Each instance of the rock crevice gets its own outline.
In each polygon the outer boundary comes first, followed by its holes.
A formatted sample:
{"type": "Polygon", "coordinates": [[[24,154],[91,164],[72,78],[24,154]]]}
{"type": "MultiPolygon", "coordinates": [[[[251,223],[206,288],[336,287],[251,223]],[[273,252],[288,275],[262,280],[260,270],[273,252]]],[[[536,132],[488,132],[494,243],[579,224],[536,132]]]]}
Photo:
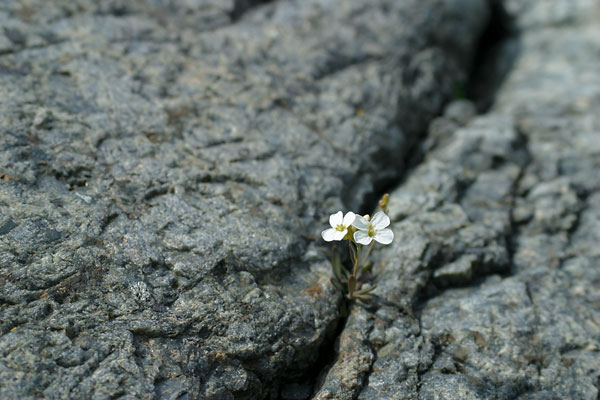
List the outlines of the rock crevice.
{"type": "MultiPolygon", "coordinates": [[[[473,106],[459,102],[448,105],[443,116],[431,123],[423,159],[392,194],[391,210],[396,241],[381,251],[378,261],[376,300],[370,313],[374,326],[368,337],[376,352],[371,370],[360,393],[337,389],[336,398],[382,399],[447,398],[465,399],[564,398],[596,399],[598,392],[598,315],[588,305],[598,299],[598,258],[592,244],[597,236],[596,180],[590,175],[595,168],[598,138],[596,117],[590,114],[599,86],[591,67],[598,30],[589,15],[597,15],[598,6],[586,1],[574,2],[564,9],[556,2],[502,2],[520,36],[518,58],[509,52],[494,61],[514,65],[487,112],[474,117],[473,106]]],[[[498,48],[514,51],[514,38],[507,38],[498,48]]],[[[343,378],[333,365],[331,382],[343,378]]],[[[356,360],[355,371],[365,368],[356,360]]]]}
{"type": "MultiPolygon", "coordinates": [[[[329,284],[330,268],[315,239],[328,214],[344,207],[358,208],[374,193],[400,175],[411,148],[451,95],[454,85],[464,81],[476,42],[489,14],[485,0],[389,1],[163,1],[97,2],[85,0],[49,2],[33,0],[0,4],[0,163],[0,255],[0,398],[136,398],[205,399],[308,398],[313,390],[306,374],[317,364],[319,350],[338,324],[341,295],[329,284]]],[[[367,347],[361,357],[368,361],[374,352],[367,347]]]]}

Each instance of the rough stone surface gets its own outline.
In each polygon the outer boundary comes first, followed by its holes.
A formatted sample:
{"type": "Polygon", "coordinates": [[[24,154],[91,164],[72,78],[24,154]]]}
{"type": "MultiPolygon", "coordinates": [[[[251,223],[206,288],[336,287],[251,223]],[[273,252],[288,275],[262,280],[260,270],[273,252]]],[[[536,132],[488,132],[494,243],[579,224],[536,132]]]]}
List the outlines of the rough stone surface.
{"type": "Polygon", "coordinates": [[[301,0],[124,0],[0,0],[0,399],[378,399],[598,399],[600,387],[600,151],[600,5],[597,0],[301,0]],[[330,285],[330,269],[319,234],[329,213],[342,209],[368,212],[379,192],[394,184],[390,206],[395,242],[375,253],[375,298],[366,304],[350,304],[345,318],[342,296],[330,285]],[[473,101],[457,99],[465,90],[468,74],[473,101]],[[498,23],[506,28],[499,34],[483,32],[498,23]]]}
{"type": "MultiPolygon", "coordinates": [[[[0,373],[0,399],[210,399],[307,398],[312,394],[320,348],[329,343],[340,319],[340,296],[329,283],[329,265],[315,240],[330,211],[364,206],[375,193],[401,176],[412,146],[466,77],[476,44],[490,16],[486,0],[348,0],[256,1],[176,0],[170,1],[0,0],[0,373]]],[[[445,192],[426,190],[423,200],[430,207],[402,222],[420,228],[395,245],[394,251],[411,251],[406,268],[422,268],[418,252],[428,235],[440,236],[431,243],[449,260],[473,252],[438,274],[439,281],[468,282],[471,275],[510,270],[510,255],[503,238],[510,226],[510,194],[523,168],[519,150],[519,135],[504,118],[485,120],[498,132],[466,128],[456,151],[500,152],[501,165],[485,166],[485,153],[472,155],[472,166],[457,164],[469,159],[447,155],[457,194],[463,178],[473,185],[458,198],[447,202],[445,192]],[[443,238],[458,226],[461,236],[443,238]],[[498,184],[491,199],[485,196],[490,186],[498,184]],[[472,146],[471,135],[483,143],[472,146]]],[[[343,333],[337,343],[354,361],[332,369],[353,382],[337,381],[324,374],[319,390],[356,396],[369,376],[366,396],[387,373],[406,377],[409,391],[428,368],[417,351],[436,353],[412,316],[397,309],[410,301],[415,289],[395,264],[385,272],[399,282],[396,287],[380,285],[392,297],[373,322],[369,313],[357,309],[347,322],[363,332],[359,349],[353,347],[357,337],[343,333]],[[385,342],[409,345],[401,371],[383,370],[385,342]]],[[[569,207],[571,180],[538,189],[540,205],[557,197],[569,207]]],[[[570,210],[596,213],[576,196],[574,207],[539,221],[568,226],[570,210]]],[[[584,369],[595,364],[584,348],[572,348],[574,361],[584,369]]],[[[574,273],[587,273],[583,266],[594,262],[583,254],[569,263],[574,273]]],[[[581,185],[590,184],[576,159],[560,168],[571,168],[581,185]]],[[[590,235],[595,226],[582,224],[565,238],[590,235]]],[[[392,344],[388,355],[391,369],[399,362],[392,344]]],[[[561,239],[559,229],[539,243],[561,239]]],[[[563,377],[561,370],[549,367],[547,374],[563,377]]],[[[533,299],[549,293],[531,288],[533,299]]],[[[427,163],[423,173],[435,173],[427,163]]],[[[589,337],[577,335],[579,345],[589,337]]]]}
{"type": "MultiPolygon", "coordinates": [[[[473,117],[473,107],[462,101],[447,106],[445,114],[431,123],[428,139],[422,144],[426,155],[391,195],[391,213],[396,240],[378,254],[376,299],[359,312],[370,339],[361,344],[374,352],[373,362],[360,391],[350,394],[339,388],[337,398],[384,399],[598,399],[600,387],[600,184],[597,173],[600,167],[600,74],[600,3],[592,0],[507,0],[502,3],[518,38],[519,54],[491,109],[483,115],[473,117]]],[[[337,369],[343,358],[332,365],[329,380],[342,379],[337,369]]],[[[361,359],[352,366],[344,365],[345,370],[363,371],[367,368],[361,359]]],[[[343,333],[355,330],[352,314],[343,333]]],[[[515,38],[506,38],[512,44],[504,49],[514,51],[515,38]]],[[[506,63],[507,52],[494,62],[506,63]]]]}

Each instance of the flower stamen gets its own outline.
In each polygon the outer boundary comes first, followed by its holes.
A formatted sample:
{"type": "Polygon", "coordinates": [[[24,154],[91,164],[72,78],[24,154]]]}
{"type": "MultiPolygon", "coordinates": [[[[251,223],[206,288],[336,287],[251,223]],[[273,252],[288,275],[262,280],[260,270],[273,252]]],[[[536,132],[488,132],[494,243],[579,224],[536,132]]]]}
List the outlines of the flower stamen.
{"type": "Polygon", "coordinates": [[[368,228],[367,233],[369,237],[375,237],[376,233],[375,227],[371,224],[369,224],[368,228]]]}

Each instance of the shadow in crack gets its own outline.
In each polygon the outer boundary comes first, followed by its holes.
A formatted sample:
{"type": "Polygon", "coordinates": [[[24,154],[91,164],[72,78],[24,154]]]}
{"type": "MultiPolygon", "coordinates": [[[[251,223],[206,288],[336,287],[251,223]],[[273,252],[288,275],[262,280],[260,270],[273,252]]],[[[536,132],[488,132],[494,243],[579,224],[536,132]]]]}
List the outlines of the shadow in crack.
{"type": "MultiPolygon", "coordinates": [[[[502,4],[500,0],[491,0],[491,14],[487,26],[478,41],[466,82],[463,86],[458,87],[453,100],[466,99],[473,103],[478,114],[485,114],[494,103],[498,91],[508,76],[520,54],[521,46],[518,30],[502,4]]],[[[374,183],[374,191],[364,196],[359,208],[359,214],[366,214],[372,211],[372,205],[376,203],[384,193],[389,193],[402,184],[411,173],[424,159],[428,147],[423,145],[427,142],[428,133],[424,132],[416,136],[417,138],[411,145],[403,164],[399,167],[403,172],[398,176],[386,177],[374,183]]]]}
{"type": "MultiPolygon", "coordinates": [[[[479,39],[469,72],[467,82],[462,93],[457,93],[457,97],[465,97],[475,105],[478,113],[485,113],[493,104],[498,90],[510,72],[520,52],[520,44],[518,32],[499,1],[491,0],[492,6],[489,22],[479,39]]],[[[417,305],[412,311],[416,314],[410,317],[419,319],[421,308],[427,298],[434,296],[448,286],[462,287],[481,284],[490,273],[509,274],[508,256],[488,259],[484,258],[494,253],[491,249],[488,253],[472,254],[473,260],[465,259],[462,263],[472,263],[470,270],[473,276],[464,279],[456,274],[446,274],[459,282],[451,281],[443,285],[435,282],[434,278],[424,278],[423,287],[415,292],[416,298],[407,300],[406,305],[417,305]]],[[[383,193],[390,192],[404,182],[424,159],[428,148],[426,144],[427,134],[422,134],[411,144],[411,148],[407,153],[406,167],[399,176],[377,182],[373,192],[364,197],[359,209],[359,213],[368,213],[383,193]]],[[[314,367],[321,370],[316,374],[315,389],[319,388],[320,382],[330,371],[332,361],[336,362],[336,358],[330,355],[314,367]]],[[[451,263],[456,255],[441,251],[429,261],[431,271],[437,270],[436,263],[441,266],[451,263]]],[[[388,303],[379,297],[370,306],[376,309],[383,309],[386,305],[391,309],[402,309],[402,305],[388,303]]],[[[330,342],[330,353],[336,352],[335,337],[330,342]]],[[[502,232],[498,237],[489,238],[497,241],[499,245],[503,244],[502,232]]],[[[526,144],[519,142],[515,144],[515,154],[526,144]]],[[[344,327],[347,320],[343,318],[339,326],[344,327]]],[[[368,384],[369,376],[362,384],[363,388],[368,384]]],[[[492,164],[492,171],[502,166],[492,164]]],[[[463,248],[469,251],[468,243],[464,243],[463,248]]],[[[473,253],[481,249],[472,249],[473,253]]],[[[457,180],[457,185],[464,183],[457,180]]],[[[409,315],[412,310],[405,310],[409,315]]],[[[523,160],[528,159],[525,154],[523,160]]],[[[462,267],[460,264],[453,267],[462,267]]]]}
{"type": "Polygon", "coordinates": [[[492,5],[492,11],[489,23],[480,40],[475,55],[466,88],[465,96],[475,104],[479,113],[485,113],[494,103],[496,93],[508,75],[519,55],[521,46],[517,30],[500,1],[493,0],[492,5]]]}
{"type": "Polygon", "coordinates": [[[241,19],[242,15],[250,9],[259,5],[271,2],[274,0],[234,0],[234,6],[230,13],[230,17],[233,22],[237,21],[241,19]]]}

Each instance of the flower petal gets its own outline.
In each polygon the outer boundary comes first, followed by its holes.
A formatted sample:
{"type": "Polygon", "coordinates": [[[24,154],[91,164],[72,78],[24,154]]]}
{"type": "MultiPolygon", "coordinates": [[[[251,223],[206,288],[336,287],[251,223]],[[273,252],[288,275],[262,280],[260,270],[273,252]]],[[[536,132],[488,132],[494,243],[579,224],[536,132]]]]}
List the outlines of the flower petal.
{"type": "Polygon", "coordinates": [[[363,217],[359,215],[357,215],[356,214],[355,219],[352,225],[358,229],[361,230],[368,230],[368,225],[371,223],[363,217]]]}
{"type": "Polygon", "coordinates": [[[322,231],[321,235],[324,240],[328,242],[333,241],[339,241],[343,239],[347,232],[347,230],[341,231],[336,230],[336,229],[331,228],[326,230],[322,231]]]}
{"type": "Polygon", "coordinates": [[[334,241],[336,236],[335,234],[336,230],[332,228],[330,228],[321,232],[321,235],[324,240],[328,242],[333,241],[334,241]]]}
{"type": "Polygon", "coordinates": [[[381,229],[383,230],[378,230],[375,235],[374,239],[378,242],[385,245],[389,244],[393,241],[394,237],[394,235],[391,229],[381,229]]]}
{"type": "Polygon", "coordinates": [[[343,240],[347,233],[347,229],[346,229],[342,231],[340,231],[336,230],[336,235],[334,240],[339,241],[343,240]]]}
{"type": "Polygon", "coordinates": [[[356,231],[353,236],[355,241],[363,245],[369,245],[371,242],[373,238],[369,237],[367,233],[363,231],[356,231]]]}
{"type": "Polygon", "coordinates": [[[347,212],[343,219],[343,225],[346,227],[351,226],[354,221],[356,217],[356,214],[350,211],[351,212],[347,212]]]}
{"type": "Polygon", "coordinates": [[[337,213],[333,214],[330,215],[329,222],[332,228],[336,228],[338,225],[343,223],[343,215],[342,211],[338,211],[337,213]]]}
{"type": "Polygon", "coordinates": [[[388,216],[383,212],[379,210],[374,216],[371,221],[378,231],[379,230],[383,229],[390,225],[390,220],[388,216]]]}

